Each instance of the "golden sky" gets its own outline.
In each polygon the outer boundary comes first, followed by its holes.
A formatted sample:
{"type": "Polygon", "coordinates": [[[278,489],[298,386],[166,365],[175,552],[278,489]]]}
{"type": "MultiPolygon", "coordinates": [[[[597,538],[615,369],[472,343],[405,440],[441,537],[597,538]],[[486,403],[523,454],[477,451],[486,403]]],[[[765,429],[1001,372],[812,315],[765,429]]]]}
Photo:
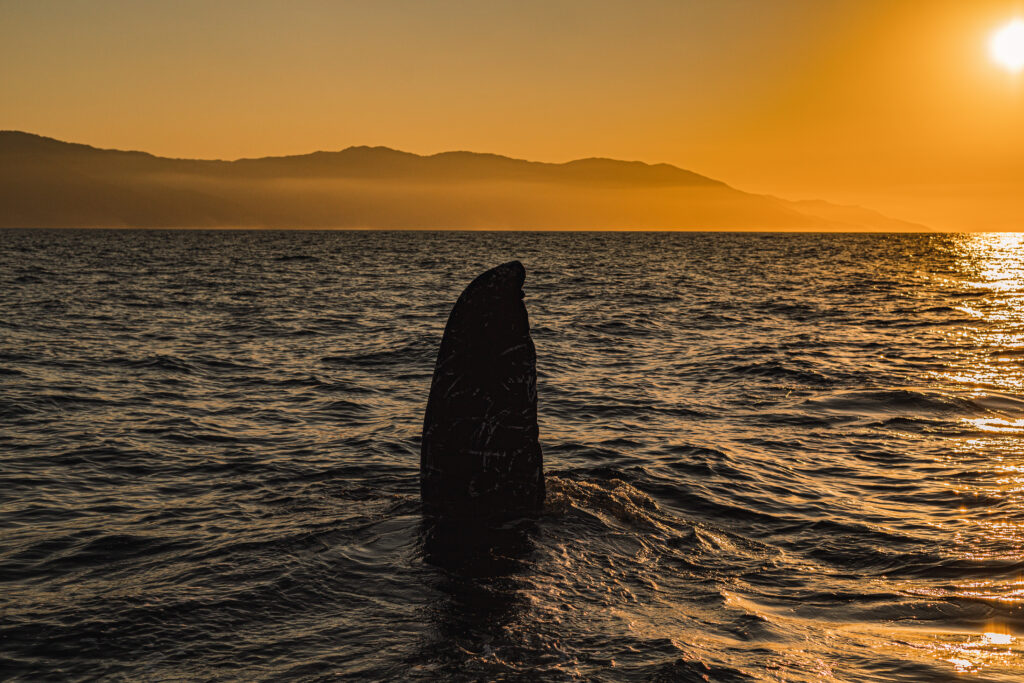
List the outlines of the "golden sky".
{"type": "Polygon", "coordinates": [[[941,229],[1024,229],[1024,72],[1015,74],[993,63],[986,48],[993,31],[1024,13],[1024,0],[460,0],[217,0],[0,0],[0,129],[18,129],[96,146],[149,151],[163,156],[223,158],[292,154],[368,143],[422,153],[467,149],[550,162],[597,156],[675,164],[725,181],[743,190],[861,204],[941,229]]]}

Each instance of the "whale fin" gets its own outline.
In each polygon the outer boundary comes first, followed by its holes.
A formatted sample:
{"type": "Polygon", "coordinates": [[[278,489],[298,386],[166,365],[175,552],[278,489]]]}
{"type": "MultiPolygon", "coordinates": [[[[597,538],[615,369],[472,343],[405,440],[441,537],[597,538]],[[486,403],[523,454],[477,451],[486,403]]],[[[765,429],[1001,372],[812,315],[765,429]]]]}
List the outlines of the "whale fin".
{"type": "Polygon", "coordinates": [[[421,496],[426,510],[433,512],[457,511],[485,517],[514,517],[539,511],[545,498],[542,456],[537,419],[536,356],[522,291],[526,269],[516,260],[486,271],[467,286],[451,310],[440,346],[425,414],[421,448],[421,496]]]}

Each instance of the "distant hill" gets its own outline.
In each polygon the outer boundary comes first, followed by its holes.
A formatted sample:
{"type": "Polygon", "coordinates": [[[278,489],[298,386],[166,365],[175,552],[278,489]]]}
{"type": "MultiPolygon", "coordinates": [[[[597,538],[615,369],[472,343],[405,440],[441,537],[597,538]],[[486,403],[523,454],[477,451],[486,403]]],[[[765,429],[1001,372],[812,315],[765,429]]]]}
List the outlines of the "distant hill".
{"type": "Polygon", "coordinates": [[[674,166],[593,158],[558,164],[534,162],[487,154],[454,151],[424,157],[383,147],[351,147],[342,151],[230,161],[170,159],[139,152],[100,149],[16,131],[0,131],[0,227],[183,227],[553,229],[925,230],[923,226],[897,221],[857,207],[842,207],[822,202],[794,202],[742,192],[726,184],[674,166]]]}

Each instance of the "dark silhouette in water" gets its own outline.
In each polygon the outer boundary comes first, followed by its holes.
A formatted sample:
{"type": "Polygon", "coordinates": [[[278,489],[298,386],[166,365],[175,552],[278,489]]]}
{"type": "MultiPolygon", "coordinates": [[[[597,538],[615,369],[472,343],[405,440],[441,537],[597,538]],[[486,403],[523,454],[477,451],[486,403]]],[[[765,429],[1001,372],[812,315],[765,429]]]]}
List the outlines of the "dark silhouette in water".
{"type": "Polygon", "coordinates": [[[481,274],[464,290],[451,311],[439,351],[425,415],[421,451],[421,494],[427,513],[460,513],[486,519],[509,519],[539,511],[545,498],[542,455],[538,439],[535,348],[531,338],[527,313],[523,300],[524,268],[520,262],[514,260],[481,274]]]}
{"type": "Polygon", "coordinates": [[[419,674],[415,680],[480,680],[478,654],[490,650],[507,650],[530,640],[536,617],[531,616],[532,603],[528,593],[531,582],[529,577],[536,572],[534,553],[540,531],[534,520],[526,518],[505,524],[494,524],[463,517],[442,516],[423,519],[422,531],[424,562],[441,570],[427,574],[426,583],[432,590],[433,596],[426,611],[432,626],[424,635],[417,650],[409,659],[419,674]]]}

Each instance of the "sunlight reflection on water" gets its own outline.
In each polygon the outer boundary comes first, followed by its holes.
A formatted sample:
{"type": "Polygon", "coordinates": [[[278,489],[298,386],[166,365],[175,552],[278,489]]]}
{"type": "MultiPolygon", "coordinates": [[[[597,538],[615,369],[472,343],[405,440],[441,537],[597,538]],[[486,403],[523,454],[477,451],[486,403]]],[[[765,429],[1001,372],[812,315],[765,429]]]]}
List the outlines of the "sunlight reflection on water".
{"type": "MultiPolygon", "coordinates": [[[[1021,313],[1024,302],[1024,233],[961,235],[957,250],[960,270],[972,277],[960,281],[964,291],[988,291],[995,295],[976,305],[965,305],[960,308],[971,315],[975,324],[950,333],[954,338],[966,338],[967,347],[979,350],[965,357],[960,365],[943,375],[944,380],[970,391],[977,400],[999,403],[1001,397],[988,394],[993,390],[1019,396],[1024,390],[1024,330],[1021,313]]],[[[998,507],[1018,513],[1024,506],[1024,468],[1019,459],[1024,451],[1019,445],[1012,449],[1009,463],[1005,438],[1024,435],[1024,416],[961,418],[965,433],[993,434],[999,440],[997,444],[986,438],[961,438],[955,450],[957,457],[973,460],[977,464],[990,472],[956,484],[969,497],[1000,501],[998,507]]],[[[966,637],[960,636],[935,646],[936,656],[947,659],[959,673],[978,673],[992,666],[1019,668],[1024,662],[1024,654],[1008,626],[994,623],[988,627],[999,630],[966,637]]],[[[1007,549],[1018,550],[1006,558],[1011,561],[1024,556],[1024,523],[1019,519],[996,519],[972,517],[978,527],[974,533],[958,530],[954,541],[968,544],[962,555],[968,559],[991,559],[994,555],[1007,557],[1007,549]]],[[[964,582],[949,591],[935,590],[932,596],[996,602],[1016,607],[1024,604],[1024,590],[1018,582],[964,582]]],[[[1006,397],[1002,402],[1017,413],[1024,407],[1018,399],[1006,397]]]]}

